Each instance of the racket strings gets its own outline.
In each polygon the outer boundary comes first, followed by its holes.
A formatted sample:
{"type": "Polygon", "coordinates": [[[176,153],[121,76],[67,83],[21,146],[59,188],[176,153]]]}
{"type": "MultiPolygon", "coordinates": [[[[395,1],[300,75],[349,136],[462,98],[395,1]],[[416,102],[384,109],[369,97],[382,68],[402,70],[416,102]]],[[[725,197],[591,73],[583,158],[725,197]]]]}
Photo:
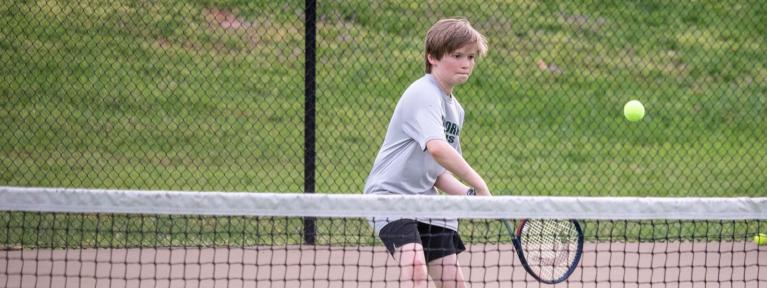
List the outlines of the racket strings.
{"type": "Polygon", "coordinates": [[[578,233],[573,224],[567,220],[528,220],[523,227],[521,235],[521,242],[529,267],[537,271],[535,273],[544,278],[555,279],[567,272],[577,253],[578,233]]]}

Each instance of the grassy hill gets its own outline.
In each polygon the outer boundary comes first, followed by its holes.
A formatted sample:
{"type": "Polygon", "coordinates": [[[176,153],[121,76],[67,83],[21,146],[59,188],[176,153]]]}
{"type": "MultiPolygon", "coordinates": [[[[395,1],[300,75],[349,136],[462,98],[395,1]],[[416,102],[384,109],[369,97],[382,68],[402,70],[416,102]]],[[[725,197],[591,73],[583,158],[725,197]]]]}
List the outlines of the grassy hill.
{"type": "MultiPolygon", "coordinates": [[[[393,108],[406,85],[423,74],[421,49],[424,32],[439,17],[465,16],[489,38],[490,54],[481,60],[471,80],[455,92],[468,114],[461,141],[466,158],[483,174],[496,194],[558,195],[764,196],[767,116],[767,5],[760,1],[669,3],[664,1],[618,2],[587,1],[558,3],[530,1],[443,2],[439,4],[330,2],[319,1],[318,10],[317,83],[317,190],[323,192],[360,192],[382,139],[393,108]],[[621,117],[622,104],[631,99],[640,99],[649,111],[644,121],[632,124],[621,117]]],[[[303,3],[254,3],[250,1],[166,1],[160,2],[65,1],[13,2],[0,4],[0,163],[0,185],[239,191],[271,191],[300,192],[303,188],[303,3]]]]}

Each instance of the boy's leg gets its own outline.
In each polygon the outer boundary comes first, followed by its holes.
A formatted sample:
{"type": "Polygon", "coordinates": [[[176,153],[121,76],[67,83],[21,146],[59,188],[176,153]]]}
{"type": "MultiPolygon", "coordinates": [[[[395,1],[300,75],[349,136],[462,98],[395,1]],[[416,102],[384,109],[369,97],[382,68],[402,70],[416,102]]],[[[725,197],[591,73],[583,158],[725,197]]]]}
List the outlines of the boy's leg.
{"type": "Polygon", "coordinates": [[[436,287],[441,287],[445,288],[450,287],[465,287],[465,280],[456,254],[452,254],[432,261],[428,263],[428,272],[431,277],[435,281],[436,287]]]}
{"type": "Polygon", "coordinates": [[[417,243],[409,243],[397,248],[394,254],[395,259],[398,261],[400,270],[400,280],[399,287],[427,287],[428,281],[428,272],[425,258],[423,252],[423,248],[421,244],[417,243]]]}
{"type": "Polygon", "coordinates": [[[419,230],[426,260],[428,264],[428,270],[429,274],[434,281],[437,287],[465,287],[465,280],[456,254],[465,251],[465,247],[457,232],[446,228],[420,223],[419,230]]]}
{"type": "Polygon", "coordinates": [[[401,219],[389,223],[380,230],[379,236],[389,252],[399,263],[400,273],[400,287],[427,287],[428,273],[427,264],[416,221],[409,219],[401,219]]]}

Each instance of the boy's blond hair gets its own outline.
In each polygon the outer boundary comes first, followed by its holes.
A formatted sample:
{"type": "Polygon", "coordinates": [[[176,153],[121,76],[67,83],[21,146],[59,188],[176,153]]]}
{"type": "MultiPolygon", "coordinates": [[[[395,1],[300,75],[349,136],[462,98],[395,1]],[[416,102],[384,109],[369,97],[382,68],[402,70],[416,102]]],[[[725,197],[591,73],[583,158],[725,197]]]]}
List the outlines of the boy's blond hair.
{"type": "Polygon", "coordinates": [[[428,54],[437,59],[441,59],[446,54],[457,50],[466,45],[476,44],[478,56],[484,56],[487,51],[487,46],[485,37],[479,32],[472,27],[468,20],[464,19],[442,19],[435,23],[428,31],[426,35],[425,46],[425,69],[426,73],[431,73],[431,65],[428,60],[428,54]]]}

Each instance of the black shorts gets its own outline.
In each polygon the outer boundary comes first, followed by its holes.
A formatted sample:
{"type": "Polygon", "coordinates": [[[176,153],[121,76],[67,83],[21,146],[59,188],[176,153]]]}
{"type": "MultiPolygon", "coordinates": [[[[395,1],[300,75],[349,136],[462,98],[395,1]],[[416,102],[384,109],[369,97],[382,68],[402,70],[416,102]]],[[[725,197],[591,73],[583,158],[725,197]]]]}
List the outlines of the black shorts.
{"type": "Polygon", "coordinates": [[[379,236],[389,252],[393,255],[396,247],[400,247],[406,244],[415,243],[420,243],[424,249],[425,258],[427,263],[445,256],[459,253],[465,251],[465,246],[457,232],[447,228],[428,224],[409,219],[399,219],[384,226],[380,231],[379,236]]]}

